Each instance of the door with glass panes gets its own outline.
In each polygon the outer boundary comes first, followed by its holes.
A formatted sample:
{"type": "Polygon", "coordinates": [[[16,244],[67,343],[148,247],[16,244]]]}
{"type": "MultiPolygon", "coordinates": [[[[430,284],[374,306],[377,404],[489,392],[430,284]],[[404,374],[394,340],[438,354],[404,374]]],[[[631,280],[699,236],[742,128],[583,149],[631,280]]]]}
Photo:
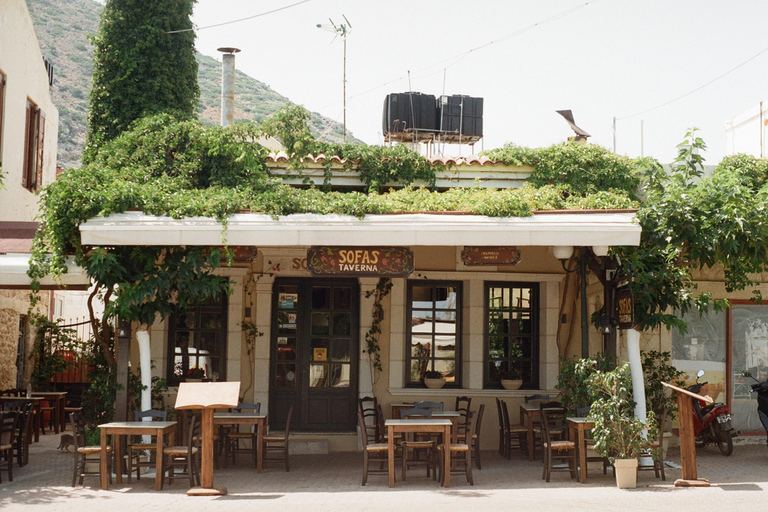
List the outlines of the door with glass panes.
{"type": "Polygon", "coordinates": [[[271,344],[270,398],[270,426],[283,429],[289,408],[295,407],[290,428],[307,431],[348,431],[355,430],[359,350],[359,286],[356,279],[318,279],[278,278],[274,284],[271,344]]]}

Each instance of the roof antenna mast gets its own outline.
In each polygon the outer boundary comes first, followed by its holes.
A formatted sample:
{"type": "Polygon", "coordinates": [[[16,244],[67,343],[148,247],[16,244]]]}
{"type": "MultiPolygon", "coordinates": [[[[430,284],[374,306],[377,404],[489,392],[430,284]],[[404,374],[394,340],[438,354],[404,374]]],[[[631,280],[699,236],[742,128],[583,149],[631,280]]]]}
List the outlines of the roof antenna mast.
{"type": "Polygon", "coordinates": [[[344,23],[336,24],[329,18],[330,25],[324,24],[317,24],[316,27],[336,34],[331,42],[335,41],[336,37],[342,36],[343,42],[343,142],[346,143],[346,69],[346,57],[347,37],[351,30],[351,24],[348,20],[345,15],[341,14],[344,20],[344,23]]]}

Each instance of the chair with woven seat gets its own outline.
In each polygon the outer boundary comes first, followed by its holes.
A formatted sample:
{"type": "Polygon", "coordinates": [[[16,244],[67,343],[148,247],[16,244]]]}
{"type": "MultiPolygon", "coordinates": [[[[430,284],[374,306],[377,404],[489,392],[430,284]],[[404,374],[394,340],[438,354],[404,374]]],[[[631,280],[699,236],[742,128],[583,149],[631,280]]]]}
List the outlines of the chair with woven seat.
{"type": "Polygon", "coordinates": [[[650,443],[650,449],[643,455],[652,457],[654,463],[650,464],[643,464],[643,456],[638,463],[638,471],[654,471],[656,479],[660,477],[664,482],[666,479],[664,464],[663,441],[664,426],[667,414],[666,409],[657,414],[659,429],[659,434],[657,438],[650,443]]]}
{"type": "Polygon", "coordinates": [[[471,401],[471,397],[461,396],[456,398],[454,410],[460,413],[460,417],[458,421],[458,430],[460,436],[466,433],[467,421],[467,416],[470,409],[471,401]]]}
{"type": "Polygon", "coordinates": [[[365,433],[366,424],[362,412],[358,411],[358,422],[361,432],[362,447],[364,456],[363,467],[362,485],[365,486],[367,482],[369,474],[379,474],[388,475],[388,444],[381,442],[369,442],[368,437],[365,433]]]}
{"type": "Polygon", "coordinates": [[[20,468],[29,463],[29,445],[32,437],[33,415],[33,403],[22,400],[3,403],[3,409],[9,411],[15,411],[19,412],[19,417],[13,443],[14,447],[14,455],[20,468]]]}
{"type": "Polygon", "coordinates": [[[13,482],[14,440],[17,430],[17,424],[19,415],[19,411],[4,411],[0,413],[0,483],[2,483],[2,471],[5,470],[8,474],[9,481],[13,482]]]}
{"type": "MultiPolygon", "coordinates": [[[[447,448],[450,450],[451,474],[465,474],[467,481],[470,485],[474,485],[472,470],[472,450],[471,443],[461,442],[456,439],[452,439],[447,448]]],[[[440,482],[444,483],[445,478],[444,471],[444,451],[445,447],[441,444],[437,449],[439,456],[439,461],[438,465],[440,474],[440,482]]],[[[476,416],[474,411],[470,411],[468,415],[468,421],[467,425],[468,431],[473,431],[475,427],[476,416]]]]}
{"type": "MultiPolygon", "coordinates": [[[[416,466],[421,466],[426,468],[426,476],[429,477],[432,473],[433,479],[437,479],[436,456],[435,447],[436,441],[429,436],[423,437],[405,438],[399,443],[402,450],[402,477],[404,481],[406,480],[408,468],[416,466]]],[[[424,408],[414,407],[401,411],[401,418],[406,419],[430,419],[433,411],[431,408],[424,408]]]]}
{"type": "MultiPolygon", "coordinates": [[[[246,453],[250,452],[255,467],[257,463],[257,453],[258,449],[257,432],[255,425],[251,425],[247,432],[240,432],[236,425],[233,429],[227,430],[223,430],[221,435],[224,448],[224,455],[227,461],[231,460],[234,465],[237,453],[246,453]],[[249,445],[246,441],[250,441],[249,445]]],[[[232,409],[232,413],[245,413],[260,414],[260,403],[256,403],[240,402],[238,406],[232,409]]]]}
{"type": "Polygon", "coordinates": [[[478,470],[482,470],[480,454],[480,437],[482,421],[486,404],[481,404],[476,416],[474,428],[470,437],[471,441],[472,455],[478,470]]]}
{"type": "Polygon", "coordinates": [[[551,473],[557,471],[568,471],[573,479],[577,478],[576,442],[565,439],[556,439],[555,432],[565,432],[565,409],[561,407],[545,407],[550,404],[541,403],[540,407],[544,460],[544,469],[542,478],[549,482],[551,473]],[[569,467],[563,467],[554,463],[566,461],[569,467]]]}
{"type": "Polygon", "coordinates": [[[185,432],[186,440],[185,445],[170,446],[163,448],[163,477],[161,483],[166,477],[171,485],[177,476],[188,476],[190,487],[200,486],[200,469],[201,461],[199,455],[200,450],[195,440],[201,438],[201,420],[196,414],[191,414],[189,418],[189,422],[185,432]],[[175,471],[178,467],[179,471],[175,471]]]}
{"type": "MultiPolygon", "coordinates": [[[[127,460],[128,464],[127,468],[128,480],[131,484],[133,471],[134,467],[136,471],[136,479],[140,481],[141,467],[153,468],[157,466],[155,462],[157,447],[155,442],[144,443],[143,440],[132,442],[129,438],[129,443],[127,447],[127,460]],[[147,460],[142,460],[142,457],[148,455],[147,460]]],[[[134,421],[142,421],[146,417],[151,418],[151,421],[167,421],[167,411],[163,410],[158,410],[150,409],[145,411],[134,411],[134,421]]]]}
{"type": "Polygon", "coordinates": [[[358,399],[359,411],[363,415],[365,429],[360,431],[367,433],[368,442],[376,442],[380,440],[383,434],[379,431],[379,424],[378,417],[379,405],[377,399],[374,397],[364,397],[358,399]]]}
{"type": "Polygon", "coordinates": [[[503,433],[503,456],[508,459],[511,459],[512,445],[516,439],[519,449],[524,453],[527,448],[527,438],[528,428],[521,424],[513,424],[510,422],[508,408],[505,401],[500,400],[500,405],[502,413],[503,433]]]}
{"type": "MultiPolygon", "coordinates": [[[[79,484],[83,484],[85,476],[100,476],[100,463],[102,450],[101,446],[87,446],[85,442],[85,421],[82,412],[73,412],[70,416],[70,420],[73,432],[74,452],[74,466],[72,486],[75,487],[79,484]],[[98,471],[87,471],[89,463],[95,464],[99,469],[98,471]]],[[[107,446],[107,471],[110,484],[112,480],[112,446],[107,446]]]]}
{"type": "Polygon", "coordinates": [[[293,410],[293,406],[291,406],[287,414],[284,433],[280,434],[269,433],[263,437],[263,464],[274,462],[284,462],[286,472],[290,472],[289,453],[289,439],[291,418],[293,410]]]}

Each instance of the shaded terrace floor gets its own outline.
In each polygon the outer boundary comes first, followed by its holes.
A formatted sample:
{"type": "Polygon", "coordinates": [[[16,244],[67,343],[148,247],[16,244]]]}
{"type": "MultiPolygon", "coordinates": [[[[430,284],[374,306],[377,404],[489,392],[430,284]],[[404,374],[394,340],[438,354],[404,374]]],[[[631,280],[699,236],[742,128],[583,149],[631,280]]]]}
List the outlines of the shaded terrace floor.
{"type": "MultiPolygon", "coordinates": [[[[605,476],[596,471],[590,472],[588,485],[571,481],[567,473],[555,473],[550,484],[541,480],[541,461],[530,462],[520,453],[515,453],[511,461],[502,459],[493,451],[483,452],[483,469],[474,473],[475,485],[470,487],[462,476],[453,476],[451,489],[443,489],[418,470],[409,473],[409,481],[398,481],[394,489],[388,489],[386,476],[371,475],[366,487],[360,486],[362,453],[293,456],[291,472],[287,473],[278,466],[270,467],[259,476],[242,456],[237,466],[215,471],[215,485],[228,487],[229,493],[221,497],[186,497],[186,479],[180,479],[160,492],[154,491],[152,478],[143,478],[139,483],[112,485],[108,491],[98,490],[98,478],[86,478],[86,487],[71,488],[73,454],[57,451],[59,437],[49,433],[32,446],[29,466],[14,469],[14,481],[10,484],[4,474],[0,488],[0,509],[9,511],[42,509],[74,512],[114,510],[245,510],[284,511],[311,508],[313,512],[348,510],[376,511],[441,510],[469,507],[479,510],[507,510],[521,508],[526,511],[601,510],[734,510],[742,506],[764,507],[768,485],[768,449],[765,444],[737,445],[732,457],[725,458],[712,447],[698,453],[699,476],[708,478],[714,485],[707,489],[675,489],[672,484],[680,475],[680,469],[668,469],[666,483],[654,478],[652,472],[641,472],[636,490],[618,490],[610,472],[605,476]]],[[[672,451],[670,459],[679,464],[679,452],[672,451]]]]}

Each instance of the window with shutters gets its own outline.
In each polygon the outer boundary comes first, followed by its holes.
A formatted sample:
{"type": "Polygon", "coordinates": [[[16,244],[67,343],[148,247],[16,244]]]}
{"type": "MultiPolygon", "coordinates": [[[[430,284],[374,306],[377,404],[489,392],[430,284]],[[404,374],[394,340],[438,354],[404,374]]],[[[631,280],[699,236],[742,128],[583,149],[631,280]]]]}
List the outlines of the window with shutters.
{"type": "Polygon", "coordinates": [[[2,167],[3,157],[3,142],[4,112],[5,94],[4,92],[6,80],[6,76],[0,70],[0,167],[2,167]]]}
{"type": "Polygon", "coordinates": [[[45,123],[45,116],[42,110],[32,101],[27,98],[25,130],[24,159],[22,181],[22,185],[31,191],[34,191],[42,187],[43,156],[45,123]]]}

